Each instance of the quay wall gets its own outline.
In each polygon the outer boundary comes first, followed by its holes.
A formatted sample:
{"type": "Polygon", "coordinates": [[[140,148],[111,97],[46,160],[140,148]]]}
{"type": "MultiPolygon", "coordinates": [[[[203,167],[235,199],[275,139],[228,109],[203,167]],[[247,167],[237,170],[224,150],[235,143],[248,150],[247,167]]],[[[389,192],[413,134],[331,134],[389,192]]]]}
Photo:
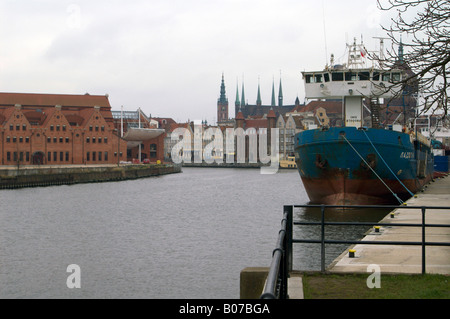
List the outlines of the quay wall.
{"type": "Polygon", "coordinates": [[[30,187],[35,187],[57,185],[66,185],[82,183],[93,183],[113,181],[118,181],[156,176],[181,172],[181,166],[175,165],[153,165],[148,165],[105,166],[60,166],[34,167],[30,168],[24,167],[18,169],[12,168],[0,168],[0,189],[12,189],[30,187]]]}
{"type": "Polygon", "coordinates": [[[220,164],[216,162],[210,163],[203,162],[201,163],[182,163],[183,168],[184,167],[206,167],[227,168],[260,168],[264,166],[266,166],[259,163],[220,163],[220,164]]]}

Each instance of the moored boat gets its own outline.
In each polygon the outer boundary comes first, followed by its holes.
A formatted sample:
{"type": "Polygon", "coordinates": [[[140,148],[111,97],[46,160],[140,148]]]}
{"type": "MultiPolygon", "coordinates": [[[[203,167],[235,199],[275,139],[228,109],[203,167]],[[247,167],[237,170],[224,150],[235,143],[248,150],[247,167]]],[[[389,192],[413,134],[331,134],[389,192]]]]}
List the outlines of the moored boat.
{"type": "Polygon", "coordinates": [[[343,99],[343,127],[325,127],[301,132],[296,135],[296,147],[295,151],[297,167],[307,193],[312,203],[335,205],[360,205],[401,203],[413,195],[432,179],[433,169],[433,156],[431,142],[415,130],[403,126],[400,130],[386,129],[381,126],[378,119],[380,99],[394,97],[401,89],[400,82],[404,74],[401,69],[387,70],[371,67],[363,67],[361,61],[365,48],[355,42],[349,49],[349,63],[338,67],[328,67],[321,71],[313,72],[304,72],[306,98],[311,99],[343,99]],[[369,101],[369,107],[372,117],[372,127],[363,127],[363,101],[369,101]]]}

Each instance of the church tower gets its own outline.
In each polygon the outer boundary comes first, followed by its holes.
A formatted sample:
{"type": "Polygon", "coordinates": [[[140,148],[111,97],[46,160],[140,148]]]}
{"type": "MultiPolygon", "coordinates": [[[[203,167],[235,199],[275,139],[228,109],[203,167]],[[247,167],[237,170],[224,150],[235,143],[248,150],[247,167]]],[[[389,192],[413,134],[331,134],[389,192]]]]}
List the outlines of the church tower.
{"type": "Polygon", "coordinates": [[[279,92],[278,101],[278,106],[281,107],[283,106],[283,97],[282,88],[281,77],[280,80],[279,92]]]}
{"type": "Polygon", "coordinates": [[[224,80],[224,74],[222,74],[222,79],[220,92],[220,96],[218,100],[217,107],[217,121],[218,123],[223,122],[228,120],[228,100],[226,97],[225,85],[224,80]]]}

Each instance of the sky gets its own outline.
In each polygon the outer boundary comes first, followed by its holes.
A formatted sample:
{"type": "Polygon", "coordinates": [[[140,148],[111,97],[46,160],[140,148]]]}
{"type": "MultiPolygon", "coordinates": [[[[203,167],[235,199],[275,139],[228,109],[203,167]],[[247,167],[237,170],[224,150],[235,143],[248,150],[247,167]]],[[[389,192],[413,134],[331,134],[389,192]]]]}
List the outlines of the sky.
{"type": "Polygon", "coordinates": [[[379,50],[379,40],[373,37],[384,37],[385,33],[379,25],[389,24],[389,16],[377,8],[375,0],[317,0],[313,1],[299,0],[115,0],[65,1],[61,0],[0,0],[0,92],[108,95],[113,110],[136,110],[140,107],[144,113],[153,117],[169,117],[180,123],[189,120],[206,120],[211,124],[215,123],[221,81],[223,73],[230,107],[230,118],[234,117],[234,106],[237,86],[240,92],[244,82],[246,100],[250,104],[256,104],[258,82],[261,88],[262,104],[270,104],[273,81],[277,92],[281,78],[285,105],[293,104],[297,97],[304,103],[302,71],[322,70],[332,52],[338,61],[345,53],[346,44],[362,37],[368,50],[379,50]]]}

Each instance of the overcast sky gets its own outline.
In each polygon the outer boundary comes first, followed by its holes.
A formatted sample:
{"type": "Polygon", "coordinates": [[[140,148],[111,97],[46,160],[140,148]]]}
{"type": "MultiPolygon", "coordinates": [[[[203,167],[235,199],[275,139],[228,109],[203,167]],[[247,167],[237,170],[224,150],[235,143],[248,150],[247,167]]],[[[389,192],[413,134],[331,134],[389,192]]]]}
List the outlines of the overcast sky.
{"type": "Polygon", "coordinates": [[[277,93],[281,74],[285,104],[293,104],[297,96],[304,102],[303,80],[300,72],[306,70],[322,70],[332,52],[338,60],[345,52],[345,43],[362,36],[368,49],[379,49],[379,43],[373,36],[386,36],[380,26],[390,20],[385,13],[377,9],[375,0],[315,0],[137,0],[131,1],[109,0],[69,1],[57,0],[0,0],[0,92],[79,94],[108,94],[113,109],[135,110],[139,107],[147,114],[156,117],[170,117],[179,122],[206,119],[210,123],[216,120],[216,106],[223,72],[225,77],[226,91],[230,106],[230,117],[234,117],[234,105],[237,84],[241,90],[244,78],[246,100],[255,105],[259,78],[263,104],[270,104],[272,84],[274,78],[277,93]]]}

